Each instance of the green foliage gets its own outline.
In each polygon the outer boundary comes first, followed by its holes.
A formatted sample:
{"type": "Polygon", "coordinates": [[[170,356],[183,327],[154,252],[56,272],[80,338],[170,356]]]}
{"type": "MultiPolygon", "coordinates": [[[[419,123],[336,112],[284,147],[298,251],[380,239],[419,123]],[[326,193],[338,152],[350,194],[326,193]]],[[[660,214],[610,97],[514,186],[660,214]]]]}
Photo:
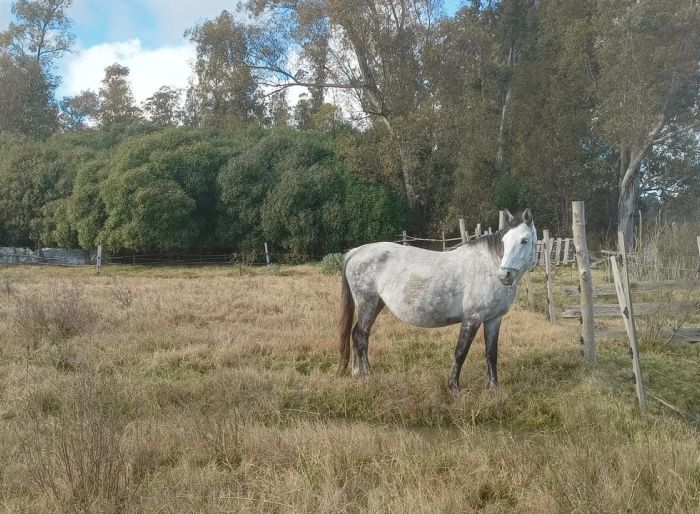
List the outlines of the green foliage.
{"type": "Polygon", "coordinates": [[[518,176],[509,176],[502,179],[496,186],[494,193],[494,198],[496,205],[499,209],[508,209],[514,212],[522,210],[528,206],[529,194],[529,188],[525,180],[518,176]]]}
{"type": "Polygon", "coordinates": [[[259,254],[266,240],[284,257],[293,259],[329,253],[357,244],[390,237],[405,223],[406,209],[400,197],[379,185],[370,184],[349,172],[336,157],[332,137],[313,132],[302,133],[289,128],[262,129],[254,128],[227,133],[200,129],[113,125],[108,128],[72,134],[57,135],[42,143],[7,135],[0,136],[0,237],[5,244],[32,245],[37,241],[57,246],[92,248],[100,243],[112,251],[166,252],[193,249],[232,249],[245,254],[259,254]]]}
{"type": "Polygon", "coordinates": [[[319,264],[319,269],[322,273],[327,274],[336,274],[341,272],[343,264],[344,258],[344,254],[335,252],[325,255],[319,264]]]}
{"type": "Polygon", "coordinates": [[[219,225],[220,240],[233,244],[239,240],[241,250],[258,254],[265,240],[272,241],[283,253],[298,256],[321,255],[344,247],[389,237],[402,226],[406,216],[405,204],[399,197],[383,187],[369,184],[350,174],[335,157],[331,139],[314,132],[299,133],[288,129],[271,131],[231,160],[219,175],[221,219],[219,225]]]}
{"type": "Polygon", "coordinates": [[[228,150],[224,146],[224,141],[209,132],[181,129],[167,129],[133,140],[127,140],[116,148],[112,157],[106,164],[109,168],[109,175],[100,185],[100,198],[104,203],[105,221],[97,240],[111,249],[127,248],[141,251],[160,250],[180,250],[195,247],[204,248],[213,244],[213,228],[215,224],[216,178],[220,167],[226,162],[228,150]]]}

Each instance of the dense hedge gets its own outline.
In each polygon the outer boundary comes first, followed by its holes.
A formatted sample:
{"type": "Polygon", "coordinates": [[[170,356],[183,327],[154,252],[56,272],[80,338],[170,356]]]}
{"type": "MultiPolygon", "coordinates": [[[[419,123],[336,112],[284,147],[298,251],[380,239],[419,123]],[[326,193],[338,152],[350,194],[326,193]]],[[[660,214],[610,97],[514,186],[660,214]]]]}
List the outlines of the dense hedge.
{"type": "Polygon", "coordinates": [[[0,245],[30,245],[39,240],[46,245],[91,248],[100,244],[112,251],[158,252],[225,249],[258,254],[264,241],[270,241],[278,252],[296,256],[316,256],[370,241],[388,239],[405,227],[408,211],[402,198],[384,187],[369,183],[352,173],[336,156],[332,140],[323,134],[282,129],[251,128],[228,133],[188,128],[157,129],[146,127],[117,127],[75,135],[58,134],[41,143],[5,136],[0,137],[0,245]]]}

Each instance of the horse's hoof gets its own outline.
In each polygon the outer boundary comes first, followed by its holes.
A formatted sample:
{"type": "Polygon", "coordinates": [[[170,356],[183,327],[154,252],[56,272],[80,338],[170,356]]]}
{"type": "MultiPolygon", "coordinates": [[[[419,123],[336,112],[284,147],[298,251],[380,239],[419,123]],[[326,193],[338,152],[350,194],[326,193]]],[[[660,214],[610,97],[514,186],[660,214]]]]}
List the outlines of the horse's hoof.
{"type": "Polygon", "coordinates": [[[450,381],[449,383],[448,381],[448,387],[450,390],[454,395],[458,395],[461,391],[461,390],[458,384],[454,382],[450,381]]]}
{"type": "Polygon", "coordinates": [[[497,383],[495,382],[489,381],[487,385],[487,387],[489,390],[493,390],[497,388],[497,383]]]}

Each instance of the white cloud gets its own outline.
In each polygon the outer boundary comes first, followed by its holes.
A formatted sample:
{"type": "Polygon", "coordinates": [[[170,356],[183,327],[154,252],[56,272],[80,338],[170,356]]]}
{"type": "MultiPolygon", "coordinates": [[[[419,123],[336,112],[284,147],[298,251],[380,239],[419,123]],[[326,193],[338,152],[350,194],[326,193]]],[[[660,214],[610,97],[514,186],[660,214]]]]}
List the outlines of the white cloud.
{"type": "Polygon", "coordinates": [[[151,50],[144,49],[139,39],[133,39],[128,41],[101,44],[79,51],[77,55],[68,57],[64,65],[61,93],[70,96],[86,89],[98,90],[104,75],[104,69],[116,61],[130,69],[130,80],[135,99],[140,102],[152,95],[157,89],[164,85],[184,89],[191,74],[191,63],[195,56],[195,48],[187,42],[177,46],[165,46],[151,50]]]}

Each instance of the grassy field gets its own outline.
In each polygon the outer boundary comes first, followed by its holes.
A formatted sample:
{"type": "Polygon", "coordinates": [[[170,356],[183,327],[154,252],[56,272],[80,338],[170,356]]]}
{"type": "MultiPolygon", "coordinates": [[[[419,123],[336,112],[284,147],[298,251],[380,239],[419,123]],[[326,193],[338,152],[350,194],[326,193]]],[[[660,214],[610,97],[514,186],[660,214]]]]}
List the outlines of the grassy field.
{"type": "MultiPolygon", "coordinates": [[[[191,268],[106,267],[102,277],[94,277],[92,268],[0,267],[0,504],[5,511],[35,512],[76,510],[138,512],[485,512],[700,512],[700,440],[697,427],[653,401],[646,416],[637,409],[625,343],[601,343],[597,365],[583,363],[576,322],[550,326],[542,313],[528,311],[520,301],[503,322],[499,363],[500,388],[486,391],[482,335],[475,341],[462,374],[463,393],[454,398],[445,387],[458,327],[427,331],[402,324],[384,311],[370,341],[371,376],[363,381],[335,377],[339,276],[321,274],[311,266],[256,269],[241,267],[191,268]]],[[[650,388],[689,412],[700,413],[700,345],[648,345],[641,350],[650,388]]]]}

